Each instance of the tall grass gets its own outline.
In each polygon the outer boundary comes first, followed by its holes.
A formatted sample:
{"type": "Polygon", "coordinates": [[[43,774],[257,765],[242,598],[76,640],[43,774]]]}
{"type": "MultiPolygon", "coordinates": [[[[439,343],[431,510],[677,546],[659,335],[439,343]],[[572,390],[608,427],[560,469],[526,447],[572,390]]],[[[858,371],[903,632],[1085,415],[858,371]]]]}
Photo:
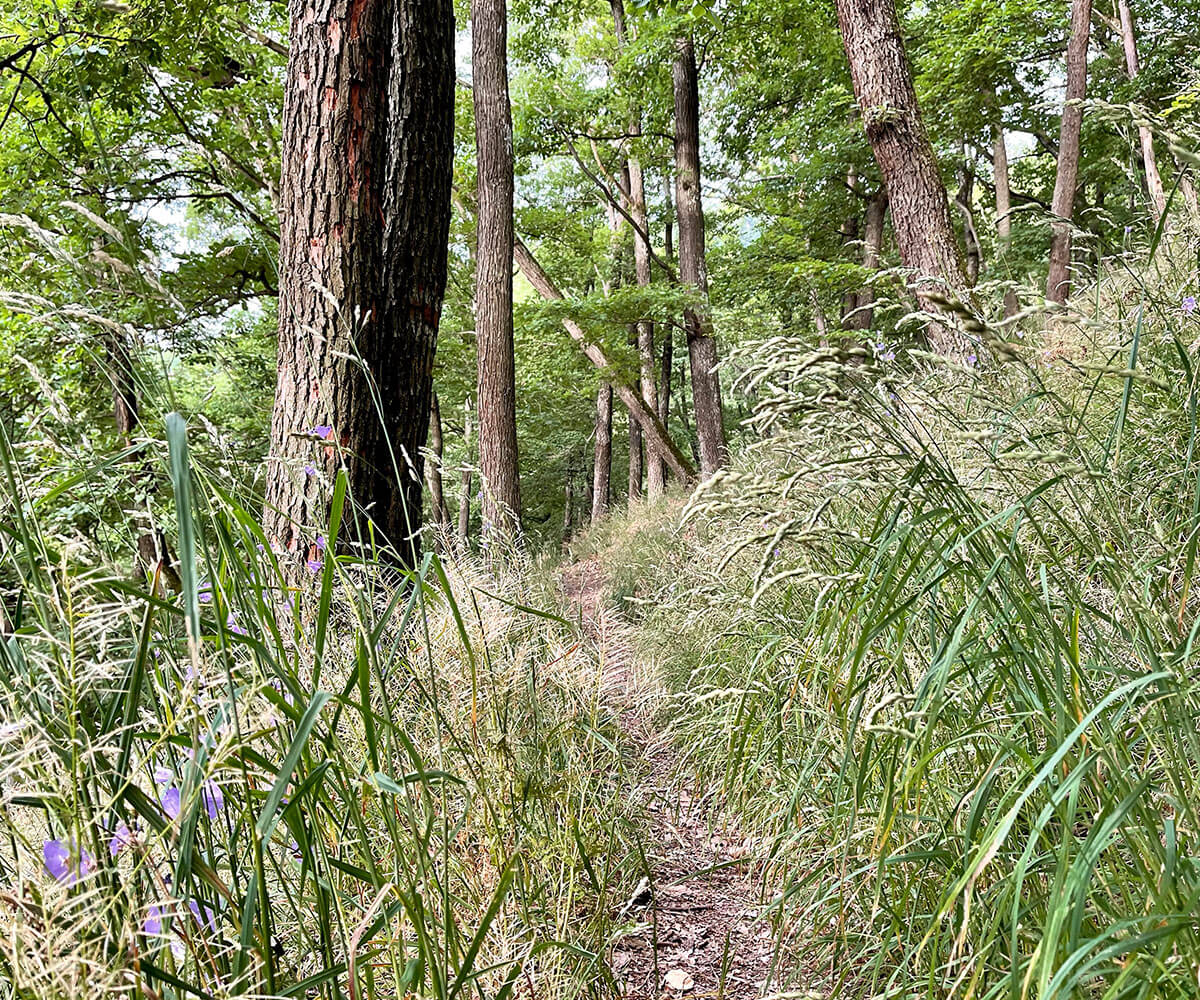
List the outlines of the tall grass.
{"type": "MultiPolygon", "coordinates": [[[[0,997],[93,996],[483,997],[596,995],[610,982],[603,959],[615,894],[639,877],[626,801],[622,737],[598,695],[597,659],[568,623],[524,605],[546,586],[516,574],[501,581],[430,553],[411,574],[390,572],[374,557],[334,556],[331,546],[303,586],[287,588],[263,532],[231,487],[192,465],[183,420],[168,419],[168,447],[146,445],[169,462],[183,594],[165,594],[123,577],[81,540],[48,536],[41,515],[107,471],[103,465],[57,481],[26,481],[15,447],[0,439],[0,573],[10,597],[0,665],[0,997]]],[[[350,508],[339,482],[327,537],[350,508]]]]}
{"type": "Polygon", "coordinates": [[[1004,364],[917,366],[885,349],[865,364],[781,338],[751,349],[739,359],[743,387],[758,400],[752,427],[762,437],[731,471],[708,483],[674,519],[638,517],[597,534],[592,543],[616,566],[635,560],[645,576],[618,596],[640,613],[645,655],[659,658],[674,678],[673,732],[689,767],[724,792],[749,826],[768,835],[776,894],[767,909],[780,934],[779,973],[797,989],[855,997],[1195,997],[1200,988],[1200,802],[1195,587],[1198,511],[1196,323],[1165,274],[1148,287],[1111,278],[1097,290],[1086,315],[1031,321],[990,334],[1013,342],[1004,364]]]}

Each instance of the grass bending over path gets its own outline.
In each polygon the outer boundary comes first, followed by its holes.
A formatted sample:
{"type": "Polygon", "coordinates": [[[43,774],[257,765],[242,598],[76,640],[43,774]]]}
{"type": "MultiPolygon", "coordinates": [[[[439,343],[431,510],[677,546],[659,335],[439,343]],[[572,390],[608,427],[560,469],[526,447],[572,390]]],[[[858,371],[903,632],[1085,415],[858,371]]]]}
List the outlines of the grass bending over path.
{"type": "Polygon", "coordinates": [[[611,982],[602,957],[616,910],[636,881],[635,829],[627,812],[622,734],[599,698],[596,654],[567,623],[524,609],[551,596],[530,573],[497,580],[429,556],[416,574],[398,581],[373,564],[327,553],[306,587],[288,594],[256,522],[217,484],[190,467],[181,423],[170,437],[185,594],[159,599],[82,563],[81,555],[39,531],[38,507],[73,485],[23,481],[8,452],[1,452],[6,530],[0,540],[0,569],[21,595],[0,648],[0,961],[0,997],[159,996],[483,997],[603,995],[611,982]]]}
{"type": "Polygon", "coordinates": [[[1197,374],[1192,354],[1165,330],[1145,331],[1140,320],[1090,347],[1091,368],[1037,363],[917,375],[895,362],[844,368],[835,357],[780,339],[741,359],[760,401],[753,420],[762,440],[683,505],[639,509],[596,530],[576,549],[597,554],[612,578],[612,597],[638,619],[641,655],[661,663],[674,691],[666,717],[681,753],[702,784],[719,788],[742,808],[744,824],[771,839],[768,859],[784,888],[774,905],[799,990],[854,997],[1195,997],[1200,969],[1200,743],[1194,588],[1200,501],[1196,440],[1197,374]],[[1121,335],[1143,338],[1135,369],[1121,335]]]}

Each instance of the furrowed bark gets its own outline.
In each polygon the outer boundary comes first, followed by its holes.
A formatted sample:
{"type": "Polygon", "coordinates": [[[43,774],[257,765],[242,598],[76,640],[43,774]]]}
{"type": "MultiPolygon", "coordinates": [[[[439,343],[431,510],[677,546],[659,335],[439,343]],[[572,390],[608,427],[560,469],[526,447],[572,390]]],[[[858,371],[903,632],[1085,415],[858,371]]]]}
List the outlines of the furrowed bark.
{"type": "Polygon", "coordinates": [[[322,555],[317,541],[328,520],[329,484],[343,470],[354,505],[335,544],[343,551],[366,536],[363,516],[373,521],[402,565],[418,558],[424,447],[428,435],[433,356],[445,282],[453,141],[453,15],[450,0],[292,0],[282,153],[278,367],[264,523],[268,538],[284,553],[289,572],[322,555]]]}
{"type": "MultiPolygon", "coordinates": [[[[922,120],[893,0],[837,0],[837,16],[866,133],[883,176],[892,214],[892,226],[903,265],[915,272],[914,289],[921,306],[932,313],[941,309],[931,295],[948,294],[969,301],[969,285],[950,215],[949,203],[933,149],[922,120]]],[[[934,323],[927,328],[931,347],[942,354],[963,354],[970,344],[950,326],[934,323]]]]}

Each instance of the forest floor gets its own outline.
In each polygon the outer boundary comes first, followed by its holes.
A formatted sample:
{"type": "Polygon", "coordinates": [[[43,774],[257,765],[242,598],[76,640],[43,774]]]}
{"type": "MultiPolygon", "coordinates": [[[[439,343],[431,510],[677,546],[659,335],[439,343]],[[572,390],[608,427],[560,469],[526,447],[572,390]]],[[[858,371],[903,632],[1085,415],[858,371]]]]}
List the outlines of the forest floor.
{"type": "Polygon", "coordinates": [[[652,693],[646,690],[645,674],[634,661],[633,626],[605,600],[606,583],[600,563],[594,558],[566,567],[561,580],[567,605],[578,612],[585,633],[596,643],[602,662],[602,699],[616,712],[633,757],[630,778],[634,804],[646,817],[645,865],[647,873],[617,919],[634,927],[614,944],[609,962],[624,996],[633,1000],[660,1000],[679,997],[749,1000],[766,994],[772,966],[773,940],[769,923],[756,921],[764,903],[763,870],[752,840],[742,834],[719,794],[698,788],[681,774],[677,752],[654,722],[652,693]]]}

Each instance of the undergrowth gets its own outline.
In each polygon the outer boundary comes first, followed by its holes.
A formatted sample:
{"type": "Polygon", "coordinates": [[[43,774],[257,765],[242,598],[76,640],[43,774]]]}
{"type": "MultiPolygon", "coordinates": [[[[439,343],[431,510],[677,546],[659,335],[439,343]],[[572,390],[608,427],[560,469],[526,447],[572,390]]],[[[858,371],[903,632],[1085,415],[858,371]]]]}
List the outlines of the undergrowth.
{"type": "Polygon", "coordinates": [[[778,976],[784,989],[857,997],[1194,997],[1200,985],[1200,750],[1194,586],[1200,509],[1196,362],[1200,323],[1186,306],[1187,270],[1156,264],[1106,276],[1078,314],[1030,314],[986,332],[995,349],[978,364],[927,364],[918,352],[817,350],[782,336],[744,350],[731,364],[755,406],[749,428],[759,439],[687,501],[639,508],[595,530],[578,548],[596,553],[614,580],[614,596],[638,622],[642,656],[658,661],[675,693],[665,718],[687,769],[726,796],[728,813],[765,839],[771,893],[763,909],[779,935],[778,976]]]}

